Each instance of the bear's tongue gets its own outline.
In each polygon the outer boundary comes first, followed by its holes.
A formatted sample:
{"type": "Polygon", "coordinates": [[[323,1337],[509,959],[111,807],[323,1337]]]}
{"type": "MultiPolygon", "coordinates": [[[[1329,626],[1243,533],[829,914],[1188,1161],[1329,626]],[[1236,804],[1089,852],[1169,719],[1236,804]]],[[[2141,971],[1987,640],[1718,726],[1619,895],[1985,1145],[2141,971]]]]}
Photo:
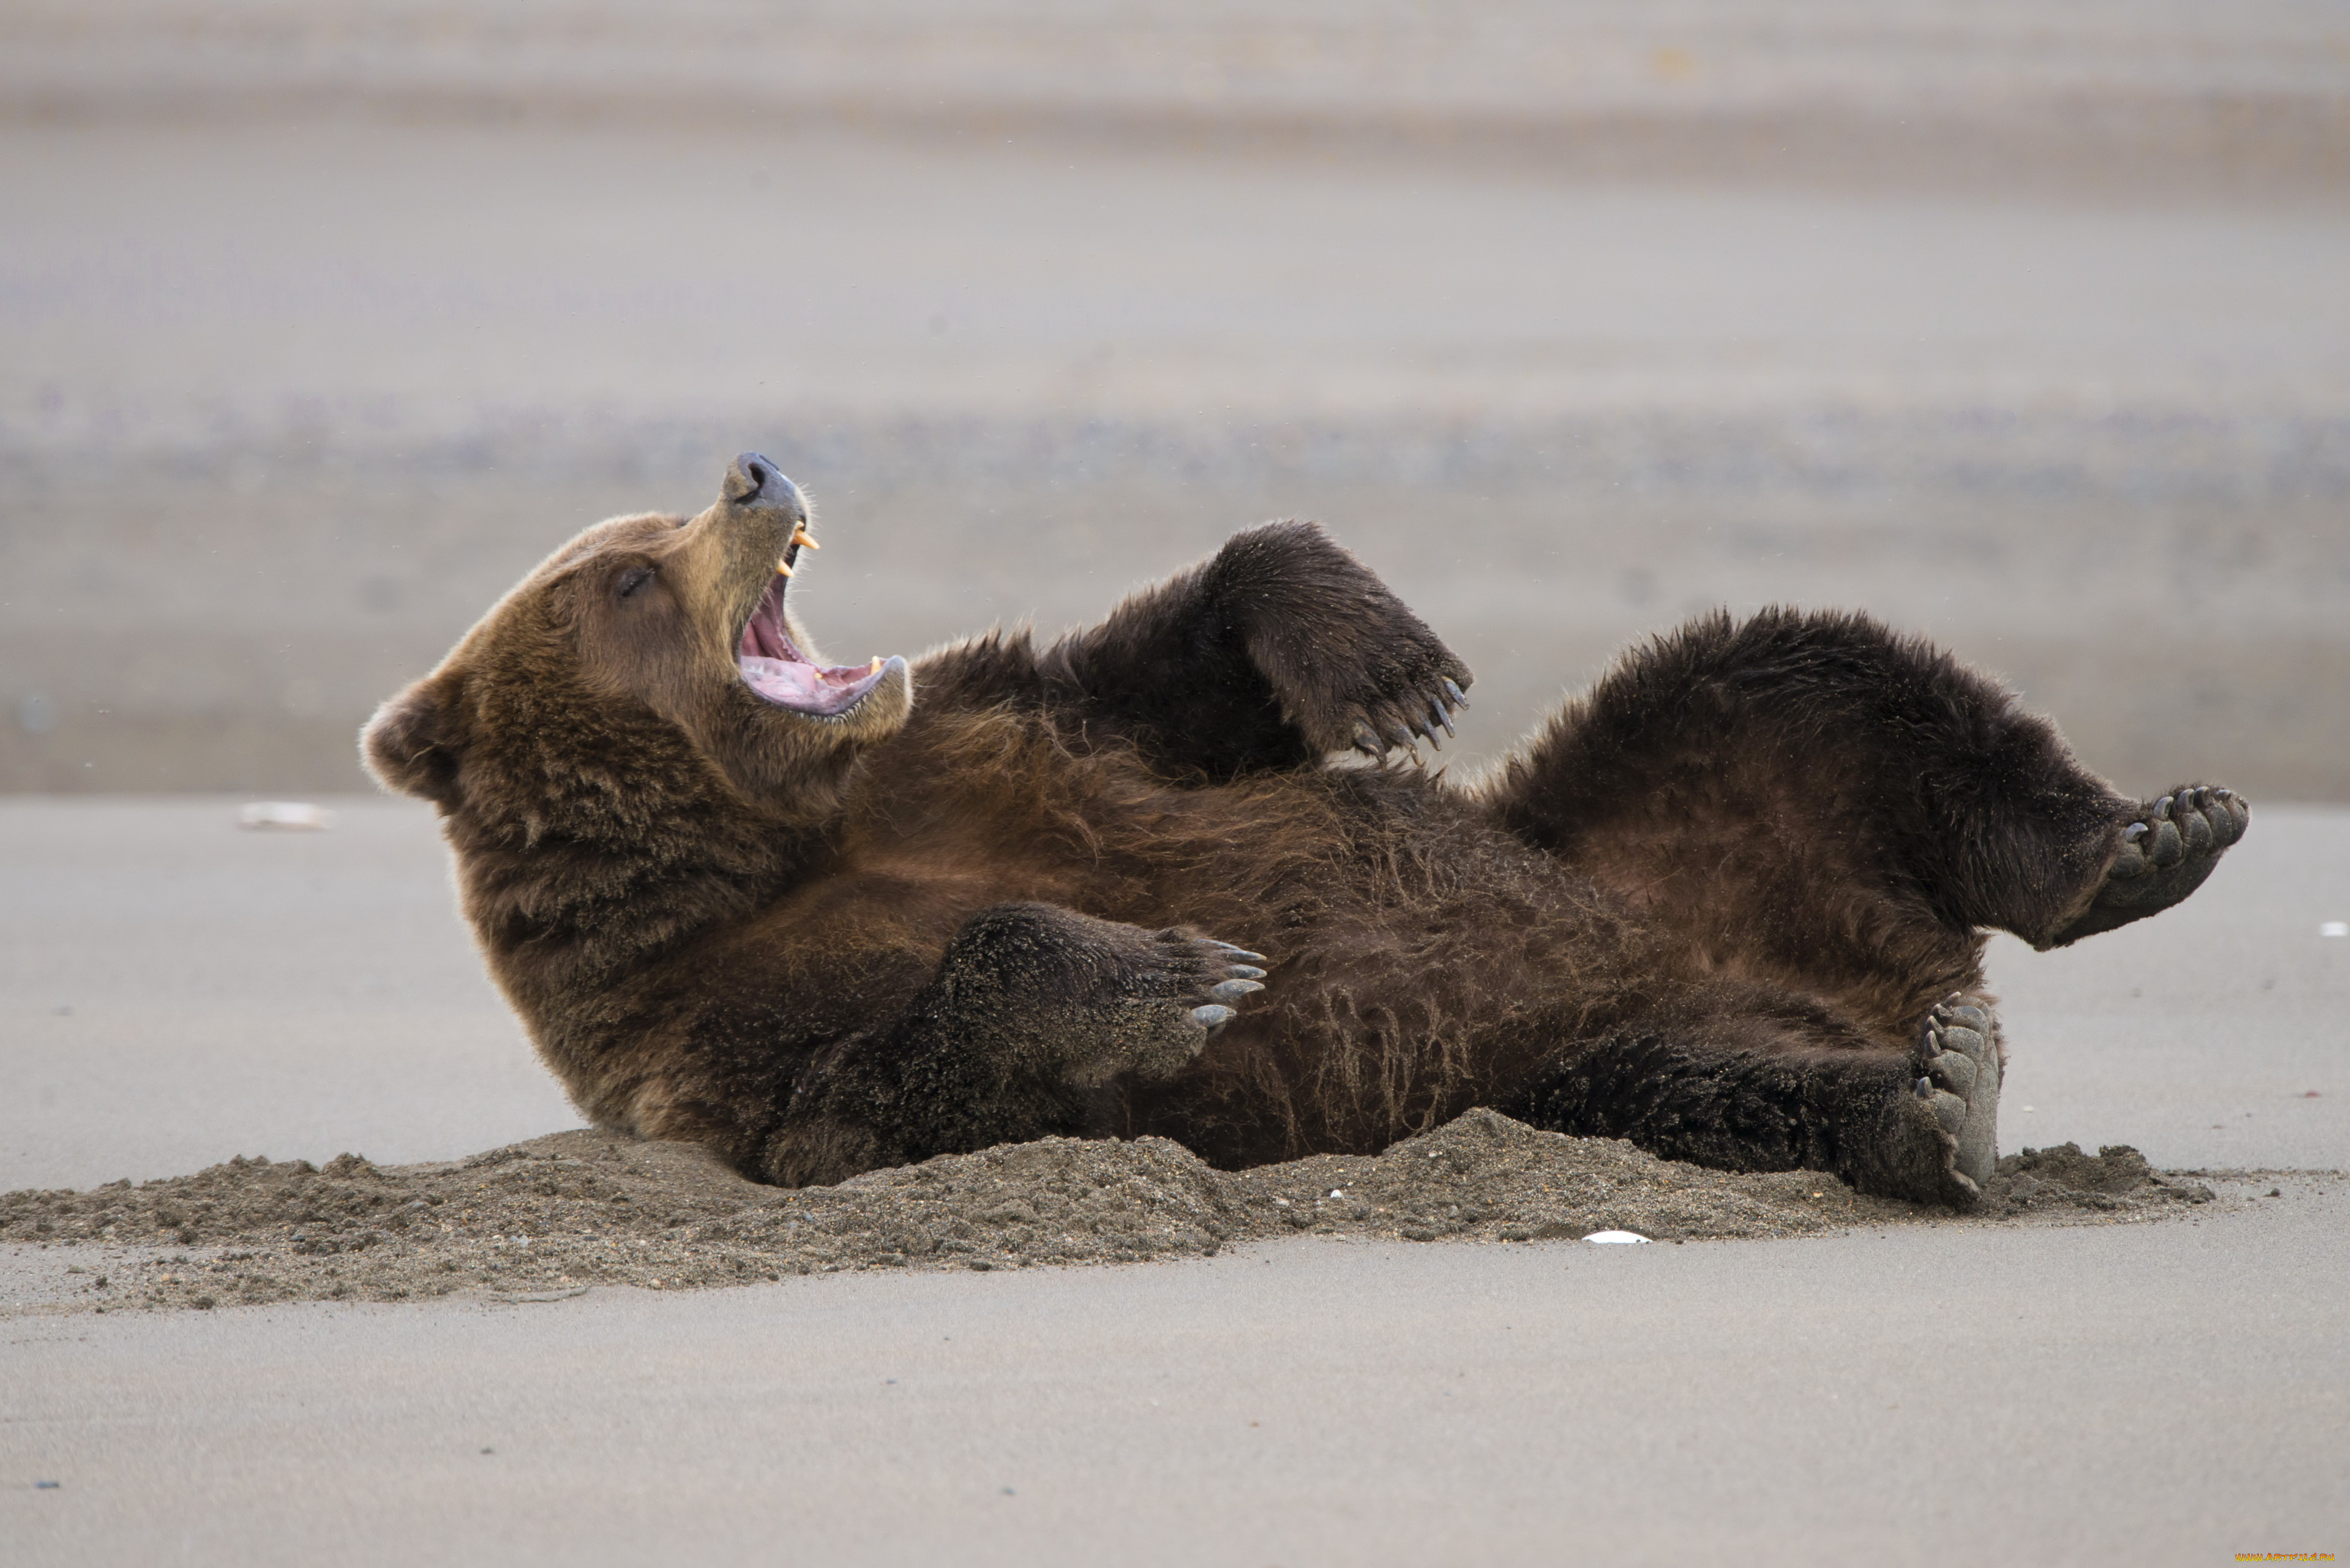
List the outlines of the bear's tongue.
{"type": "Polygon", "coordinates": [[[798,711],[818,714],[838,713],[866,694],[880,680],[879,659],[866,667],[816,667],[803,662],[744,656],[738,660],[744,680],[755,693],[770,702],[798,711]]]}
{"type": "Polygon", "coordinates": [[[816,667],[804,659],[790,640],[783,623],[783,578],[777,576],[745,625],[738,649],[738,667],[746,684],[764,700],[790,710],[817,714],[837,714],[864,696],[879,679],[882,662],[879,658],[865,667],[816,667]]]}

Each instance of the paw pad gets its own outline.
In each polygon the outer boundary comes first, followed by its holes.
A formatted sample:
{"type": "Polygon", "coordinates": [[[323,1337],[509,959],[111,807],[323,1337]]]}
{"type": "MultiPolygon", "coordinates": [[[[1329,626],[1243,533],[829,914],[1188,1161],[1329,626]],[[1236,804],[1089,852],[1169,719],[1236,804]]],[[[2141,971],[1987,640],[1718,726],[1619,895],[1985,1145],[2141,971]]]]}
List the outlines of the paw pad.
{"type": "Polygon", "coordinates": [[[2174,792],[2153,802],[2145,817],[2124,829],[2122,848],[2108,874],[2115,880],[2132,881],[2152,871],[2169,871],[2193,857],[2211,856],[2233,845],[2241,837],[2249,823],[2249,807],[2242,798],[2228,789],[2200,786],[2174,792]]]}
{"type": "Polygon", "coordinates": [[[1914,1063],[1919,1070],[1912,1093],[1927,1104],[1942,1133],[1950,1140],[1950,1170],[1977,1191],[1995,1167],[1995,1121],[2002,1069],[1997,1026],[1991,1009],[1979,999],[1960,993],[1931,1008],[1921,1027],[1914,1063]]]}

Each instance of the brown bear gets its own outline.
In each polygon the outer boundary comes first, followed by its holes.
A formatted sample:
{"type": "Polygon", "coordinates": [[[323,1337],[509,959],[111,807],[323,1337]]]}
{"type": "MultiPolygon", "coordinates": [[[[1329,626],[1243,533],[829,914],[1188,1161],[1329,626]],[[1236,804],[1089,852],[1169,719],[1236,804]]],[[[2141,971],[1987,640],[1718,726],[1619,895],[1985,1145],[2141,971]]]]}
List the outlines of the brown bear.
{"type": "Polygon", "coordinates": [[[804,498],[766,458],[745,453],[699,516],[621,516],[579,535],[499,602],[434,672],[384,705],[362,737],[375,775],[440,807],[487,963],[580,1107],[598,1126],[706,1145],[750,1177],[794,1186],[1042,1135],[1169,1136],[1227,1168],[1319,1152],[1372,1152],[1474,1106],[1723,1168],[1823,1168],[1872,1192],[1964,1208],[1991,1170],[2002,1048],[1980,971],[1987,928],[2056,948],[2184,898],[2247,828],[2247,805],[2228,790],[2189,785],[2144,804],[2116,795],[1997,683],[1858,614],[1711,614],[1636,649],[1481,783],[1459,786],[1399,760],[1449,732],[1471,673],[1379,580],[1312,524],[1264,524],[1050,648],[996,632],[908,661],[826,666],[787,601],[791,566],[811,542],[804,498]]]}

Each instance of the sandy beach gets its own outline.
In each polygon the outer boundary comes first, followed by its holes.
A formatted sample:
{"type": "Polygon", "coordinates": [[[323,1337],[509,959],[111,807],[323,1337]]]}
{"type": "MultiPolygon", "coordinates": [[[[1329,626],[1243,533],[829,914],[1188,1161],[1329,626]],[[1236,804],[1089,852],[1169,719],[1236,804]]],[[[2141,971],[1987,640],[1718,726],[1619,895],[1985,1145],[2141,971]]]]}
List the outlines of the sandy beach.
{"type": "Polygon", "coordinates": [[[2217,1220],[2079,1230],[1926,1231],[1648,1247],[1282,1242],[1191,1262],[1087,1270],[827,1278],[685,1295],[628,1290],[538,1304],[282,1308],[8,1324],[0,1353],[10,1394],[0,1507],[13,1561],[44,1564],[109,1560],[624,1563],[685,1548],[716,1561],[1292,1563],[1689,1560],[2227,1563],[2239,1551],[2336,1551],[2345,1511],[2342,1278],[2350,1198],[2339,1181],[2217,1220]]]}

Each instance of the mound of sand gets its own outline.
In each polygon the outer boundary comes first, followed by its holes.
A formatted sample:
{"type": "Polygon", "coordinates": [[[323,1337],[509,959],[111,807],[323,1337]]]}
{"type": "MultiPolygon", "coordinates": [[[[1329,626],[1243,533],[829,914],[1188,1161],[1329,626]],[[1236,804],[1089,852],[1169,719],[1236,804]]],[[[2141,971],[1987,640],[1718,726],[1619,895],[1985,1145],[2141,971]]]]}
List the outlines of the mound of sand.
{"type": "MultiPolygon", "coordinates": [[[[1208,1255],[1235,1242],[1294,1234],[1512,1242],[1627,1230],[1661,1241],[1801,1235],[1862,1223],[1969,1222],[1969,1219],[1859,1194],[1819,1172],[1733,1175],[1658,1158],[1622,1141],[1564,1137],[1482,1109],[1373,1157],[1319,1157],[1235,1173],[1214,1170],[1173,1142],[1045,1139],[864,1175],[833,1188],[785,1190],[745,1181],[691,1146],[640,1142],[589,1130],[557,1134],[456,1162],[382,1168],[348,1153],[324,1166],[242,1158],[191,1176],[74,1192],[26,1190],[0,1196],[0,1241],[75,1246],[81,1279],[48,1308],[196,1307],[305,1299],[398,1300],[459,1293],[528,1300],[616,1283],[668,1289],[743,1283],[795,1273],[873,1268],[989,1269],[1208,1255]]],[[[2120,1220],[2210,1199],[2209,1189],[2155,1174],[2133,1148],[2112,1145],[2092,1158],[2071,1144],[2004,1159],[1975,1223],[2032,1215],[2120,1220]]]]}

